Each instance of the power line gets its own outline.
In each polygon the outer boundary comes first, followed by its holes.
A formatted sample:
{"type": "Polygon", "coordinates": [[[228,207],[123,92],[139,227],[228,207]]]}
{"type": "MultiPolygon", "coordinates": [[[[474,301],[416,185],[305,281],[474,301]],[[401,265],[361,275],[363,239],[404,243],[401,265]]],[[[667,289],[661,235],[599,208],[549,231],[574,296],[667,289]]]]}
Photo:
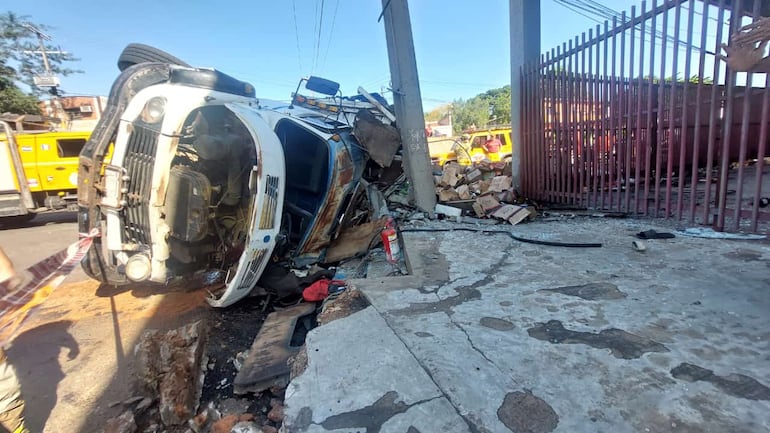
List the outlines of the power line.
{"type": "Polygon", "coordinates": [[[296,10],[296,0],[292,0],[292,7],[294,23],[295,35],[297,52],[299,69],[301,74],[304,68],[302,67],[301,52],[300,45],[298,28],[296,10]]]}
{"type": "Polygon", "coordinates": [[[328,39],[327,45],[323,59],[322,64],[321,70],[323,71],[325,68],[326,61],[328,54],[332,41],[338,8],[339,4],[339,0],[336,0],[330,31],[328,39]]]}
{"type": "Polygon", "coordinates": [[[318,58],[320,54],[320,46],[322,31],[324,10],[324,6],[325,0],[320,0],[320,12],[318,30],[316,41],[316,48],[314,58],[313,67],[314,71],[318,62],[318,58]]]}

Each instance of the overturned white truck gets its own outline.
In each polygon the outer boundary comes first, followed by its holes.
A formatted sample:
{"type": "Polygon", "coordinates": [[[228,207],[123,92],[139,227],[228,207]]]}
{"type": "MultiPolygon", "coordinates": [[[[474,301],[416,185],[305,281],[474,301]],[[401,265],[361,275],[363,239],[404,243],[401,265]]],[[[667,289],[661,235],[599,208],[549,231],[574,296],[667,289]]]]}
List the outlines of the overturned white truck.
{"type": "Polygon", "coordinates": [[[322,260],[327,247],[344,226],[367,220],[360,215],[361,202],[366,200],[367,184],[381,174],[383,164],[373,164],[365,146],[352,133],[357,122],[390,128],[378,101],[342,101],[337,83],[315,77],[303,81],[306,89],[325,95],[318,100],[295,92],[291,104],[257,99],[252,86],[213,69],[192,68],[168,54],[135,43],[126,48],[119,62],[122,72],[112,87],[108,107],[80,156],[78,196],[80,232],[100,229],[101,236],[82,263],[88,275],[111,286],[144,281],[163,283],[204,270],[220,272],[221,288],[208,299],[213,306],[228,306],[249,294],[269,261],[287,260],[292,266],[302,266],[322,260]],[[111,160],[104,159],[113,145],[111,160]]]}

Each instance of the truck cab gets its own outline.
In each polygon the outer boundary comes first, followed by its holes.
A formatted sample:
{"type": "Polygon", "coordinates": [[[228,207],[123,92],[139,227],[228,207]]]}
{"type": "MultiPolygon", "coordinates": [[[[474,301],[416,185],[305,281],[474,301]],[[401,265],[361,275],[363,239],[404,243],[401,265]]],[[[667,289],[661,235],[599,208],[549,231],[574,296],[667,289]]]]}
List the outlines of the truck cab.
{"type": "MultiPolygon", "coordinates": [[[[211,294],[210,305],[221,307],[230,305],[250,293],[269,261],[288,261],[293,266],[303,266],[323,260],[326,249],[341,229],[355,192],[360,188],[368,156],[352,134],[354,120],[331,103],[307,103],[314,100],[296,95],[291,103],[257,99],[253,86],[215,70],[160,63],[143,63],[126,68],[114,83],[106,111],[79,157],[78,218],[81,233],[99,229],[102,234],[82,264],[88,275],[112,286],[145,281],[161,284],[205,270],[221,274],[221,289],[211,294]],[[114,142],[114,154],[109,161],[105,157],[110,142],[114,142]]],[[[336,94],[340,85],[313,77],[305,82],[307,88],[336,94]]]]}

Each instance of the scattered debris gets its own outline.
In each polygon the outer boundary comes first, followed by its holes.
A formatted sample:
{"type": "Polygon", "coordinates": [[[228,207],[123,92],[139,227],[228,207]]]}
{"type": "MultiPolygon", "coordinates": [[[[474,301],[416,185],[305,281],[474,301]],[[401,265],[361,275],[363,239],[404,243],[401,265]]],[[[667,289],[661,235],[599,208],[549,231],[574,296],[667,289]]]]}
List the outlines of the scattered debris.
{"type": "Polygon", "coordinates": [[[388,221],[388,217],[384,217],[375,221],[348,228],[342,232],[338,238],[333,241],[327,252],[324,263],[333,263],[341,260],[359,255],[364,254],[371,248],[379,243],[379,236],[377,236],[388,221]]]}
{"type": "Polygon", "coordinates": [[[282,404],[276,403],[271,409],[267,416],[270,421],[277,422],[282,422],[284,417],[284,409],[282,404]]]}
{"type": "Polygon", "coordinates": [[[653,239],[669,239],[677,237],[673,233],[663,232],[658,232],[654,230],[646,230],[648,231],[643,231],[636,234],[637,238],[646,240],[653,239]]]}
{"type": "Polygon", "coordinates": [[[643,241],[639,240],[636,240],[632,241],[632,247],[635,251],[640,252],[645,252],[647,249],[646,243],[643,241]]]}
{"type": "Polygon", "coordinates": [[[505,221],[513,226],[527,219],[534,219],[538,213],[531,207],[520,201],[513,187],[511,177],[502,173],[506,164],[483,162],[471,167],[465,167],[455,163],[449,163],[444,166],[440,176],[434,176],[435,185],[439,203],[436,207],[435,212],[440,215],[457,218],[466,215],[472,215],[479,218],[490,218],[505,221]]]}
{"type": "Polygon", "coordinates": [[[678,231],[681,235],[695,237],[714,239],[750,240],[763,240],[768,238],[765,235],[737,233],[718,232],[710,228],[702,227],[693,227],[678,231]]]}
{"type": "Polygon", "coordinates": [[[323,278],[317,281],[303,290],[303,299],[308,302],[317,302],[325,299],[330,295],[345,290],[345,282],[340,280],[331,280],[323,278]]]}
{"type": "Polygon", "coordinates": [[[255,423],[251,421],[241,421],[234,425],[230,432],[231,433],[261,433],[262,429],[255,423]]]}
{"type": "Polygon", "coordinates": [[[275,386],[284,387],[288,384],[290,368],[287,362],[290,357],[298,352],[301,344],[295,347],[291,345],[292,335],[299,319],[315,312],[315,303],[302,303],[291,307],[271,313],[266,319],[253,343],[243,366],[236,376],[233,385],[235,393],[242,394],[253,392],[260,392],[275,386]]]}
{"type": "Polygon", "coordinates": [[[322,309],[317,318],[319,325],[323,325],[335,320],[346,317],[365,308],[370,305],[364,296],[359,290],[353,289],[348,289],[334,299],[324,303],[322,309]]]}
{"type": "Polygon", "coordinates": [[[135,349],[137,360],[137,373],[147,392],[158,396],[160,416],[163,424],[167,426],[184,424],[197,412],[203,381],[202,366],[206,364],[203,359],[206,340],[206,335],[200,320],[182,327],[166,332],[155,330],[145,331],[135,349]]]}
{"type": "Polygon", "coordinates": [[[137,428],[133,412],[129,410],[127,410],[117,417],[108,420],[104,428],[104,433],[134,433],[137,428]]]}

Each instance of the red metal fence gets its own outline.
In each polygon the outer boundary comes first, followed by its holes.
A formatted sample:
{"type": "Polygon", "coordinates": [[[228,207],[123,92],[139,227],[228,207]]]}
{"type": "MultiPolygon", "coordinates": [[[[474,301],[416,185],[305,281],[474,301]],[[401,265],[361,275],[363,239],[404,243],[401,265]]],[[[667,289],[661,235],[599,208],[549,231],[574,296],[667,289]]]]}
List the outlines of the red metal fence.
{"type": "Polygon", "coordinates": [[[767,232],[770,227],[770,144],[770,74],[732,71],[717,55],[733,33],[761,16],[762,1],[740,0],[654,0],[650,8],[642,1],[640,14],[635,9],[564,44],[522,70],[523,103],[522,110],[522,191],[533,199],[549,202],[713,225],[716,230],[767,232]]]}

